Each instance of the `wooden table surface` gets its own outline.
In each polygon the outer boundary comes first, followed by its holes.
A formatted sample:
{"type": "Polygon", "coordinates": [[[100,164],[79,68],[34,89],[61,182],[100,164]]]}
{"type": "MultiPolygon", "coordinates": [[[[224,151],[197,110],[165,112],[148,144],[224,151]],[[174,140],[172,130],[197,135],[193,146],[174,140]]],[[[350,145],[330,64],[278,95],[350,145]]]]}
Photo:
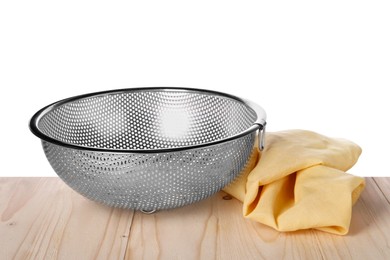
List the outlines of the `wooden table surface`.
{"type": "Polygon", "coordinates": [[[283,233],[278,232],[261,224],[244,219],[241,214],[242,204],[234,199],[228,200],[224,199],[225,193],[221,192],[206,200],[181,208],[148,215],[130,210],[113,209],[87,200],[70,189],[58,178],[0,178],[0,259],[224,259],[390,259],[390,178],[366,178],[367,186],[360,199],[354,208],[350,232],[345,237],[312,230],[283,233]]]}

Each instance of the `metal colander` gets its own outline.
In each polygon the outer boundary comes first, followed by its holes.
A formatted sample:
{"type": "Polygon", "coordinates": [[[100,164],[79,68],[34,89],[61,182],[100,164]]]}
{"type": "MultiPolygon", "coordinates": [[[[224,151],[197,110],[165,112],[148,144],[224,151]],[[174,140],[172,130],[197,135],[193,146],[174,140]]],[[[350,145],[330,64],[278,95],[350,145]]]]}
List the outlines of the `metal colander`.
{"type": "Polygon", "coordinates": [[[182,88],[158,88],[125,89],[88,94],[63,100],[52,104],[38,111],[30,120],[30,130],[41,139],[44,151],[49,162],[60,178],[76,191],[88,198],[111,206],[141,210],[146,212],[183,206],[203,199],[217,192],[234,179],[242,170],[251,154],[257,130],[262,134],[265,124],[265,113],[263,109],[249,102],[228,94],[206,90],[182,88]]]}

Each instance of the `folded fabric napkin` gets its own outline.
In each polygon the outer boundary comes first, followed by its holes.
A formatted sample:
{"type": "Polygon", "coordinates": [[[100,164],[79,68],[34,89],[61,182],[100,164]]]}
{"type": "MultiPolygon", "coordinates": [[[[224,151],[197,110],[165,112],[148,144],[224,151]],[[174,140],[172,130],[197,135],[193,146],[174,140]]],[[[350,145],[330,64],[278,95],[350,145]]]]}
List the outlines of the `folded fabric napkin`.
{"type": "Polygon", "coordinates": [[[266,138],[265,148],[261,153],[256,146],[249,162],[238,179],[223,189],[223,190],[243,202],[243,215],[248,218],[272,227],[280,231],[292,231],[312,228],[340,235],[348,233],[352,212],[352,206],[357,200],[365,186],[365,182],[363,178],[344,173],[355,164],[361,153],[361,148],[348,140],[331,138],[313,132],[301,130],[290,130],[278,132],[267,133],[266,138]]]}

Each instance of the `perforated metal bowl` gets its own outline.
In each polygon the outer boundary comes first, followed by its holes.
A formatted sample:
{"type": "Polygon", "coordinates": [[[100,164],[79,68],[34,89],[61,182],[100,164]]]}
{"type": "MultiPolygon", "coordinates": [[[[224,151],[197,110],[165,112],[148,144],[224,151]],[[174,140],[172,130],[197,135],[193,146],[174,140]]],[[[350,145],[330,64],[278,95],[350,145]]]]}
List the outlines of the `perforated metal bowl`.
{"type": "Polygon", "coordinates": [[[30,120],[30,130],[42,140],[43,148],[48,160],[58,176],[72,188],[87,198],[112,206],[142,210],[146,212],[183,206],[203,199],[217,192],[236,177],[246,164],[252,151],[257,129],[261,134],[264,130],[266,115],[262,108],[249,102],[228,94],[206,90],[182,88],[158,88],[123,89],[82,95],[56,102],[38,111],[30,120]]]}

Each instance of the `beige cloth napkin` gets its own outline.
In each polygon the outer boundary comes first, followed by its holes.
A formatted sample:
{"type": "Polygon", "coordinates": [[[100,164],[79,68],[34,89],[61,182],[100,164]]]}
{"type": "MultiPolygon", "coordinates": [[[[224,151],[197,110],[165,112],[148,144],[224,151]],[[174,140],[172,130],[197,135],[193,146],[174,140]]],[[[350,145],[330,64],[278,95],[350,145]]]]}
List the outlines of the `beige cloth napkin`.
{"type": "Polygon", "coordinates": [[[351,175],[345,172],[355,164],[361,153],[361,148],[348,140],[331,138],[313,132],[301,130],[291,130],[278,132],[267,133],[265,148],[261,153],[255,148],[248,164],[238,179],[223,189],[225,191],[243,202],[243,215],[248,218],[272,227],[280,231],[292,231],[312,228],[336,234],[344,235],[348,233],[352,212],[352,206],[356,202],[365,186],[365,182],[363,178],[351,175]]]}

